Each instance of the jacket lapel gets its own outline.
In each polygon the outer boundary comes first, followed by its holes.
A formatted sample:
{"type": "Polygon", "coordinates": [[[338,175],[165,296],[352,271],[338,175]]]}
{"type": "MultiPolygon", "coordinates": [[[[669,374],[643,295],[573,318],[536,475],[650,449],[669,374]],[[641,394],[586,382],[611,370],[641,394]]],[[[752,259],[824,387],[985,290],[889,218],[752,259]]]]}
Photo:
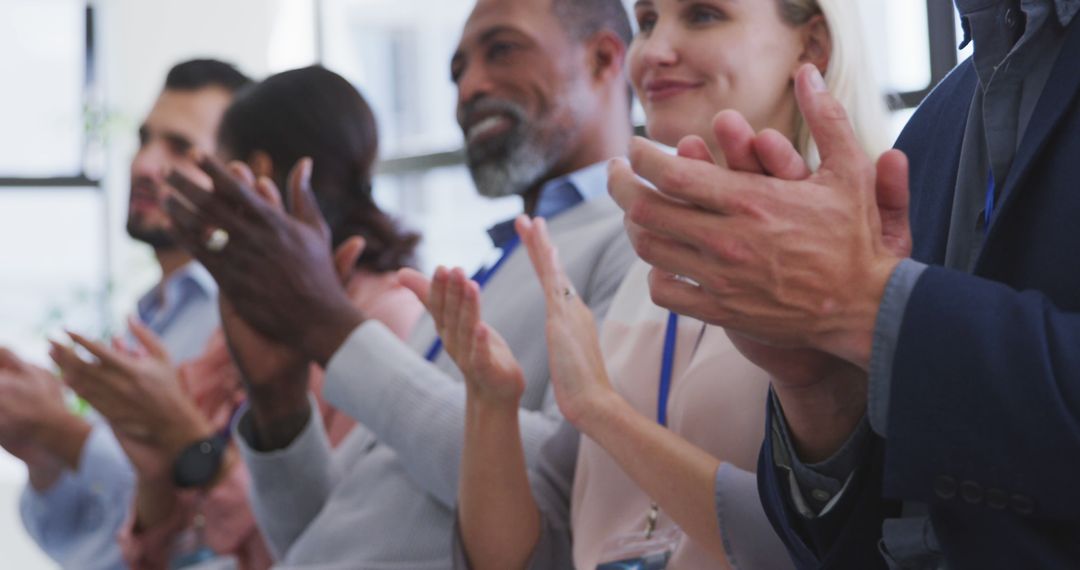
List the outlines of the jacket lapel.
{"type": "MultiPolygon", "coordinates": [[[[1002,189],[1003,201],[995,218],[1002,218],[1022,193],[1017,188],[1027,179],[1036,158],[1041,154],[1063,115],[1067,112],[1074,101],[1080,87],[1080,21],[1079,17],[1071,23],[1057,60],[1040,97],[1030,123],[1018,150],[1005,185],[1002,189]]],[[[993,239],[996,227],[1001,226],[996,221],[991,226],[987,242],[993,239]]]]}
{"type": "Polygon", "coordinates": [[[944,263],[947,237],[964,131],[977,79],[971,61],[961,64],[926,98],[896,142],[896,147],[908,155],[911,166],[910,188],[911,192],[910,212],[914,245],[912,257],[922,262],[939,265],[944,263]]]}

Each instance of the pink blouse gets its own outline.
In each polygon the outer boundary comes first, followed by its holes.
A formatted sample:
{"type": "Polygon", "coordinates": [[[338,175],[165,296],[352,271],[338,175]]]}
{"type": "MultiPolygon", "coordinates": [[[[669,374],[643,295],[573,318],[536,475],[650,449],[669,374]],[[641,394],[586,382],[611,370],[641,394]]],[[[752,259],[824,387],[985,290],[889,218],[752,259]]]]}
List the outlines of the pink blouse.
{"type": "MultiPolygon", "coordinates": [[[[669,429],[724,462],[746,471],[753,472],[764,431],[764,413],[769,380],[767,374],[741,356],[722,329],[680,316],[667,412],[669,429]]],[[[610,377],[617,391],[640,413],[656,419],[660,368],[668,311],[651,304],[647,284],[648,266],[639,261],[632,267],[614,299],[601,331],[601,343],[610,377]]],[[[588,437],[582,436],[577,459],[571,506],[574,567],[595,568],[600,561],[605,545],[623,536],[641,536],[652,501],[603,448],[588,437]]],[[[674,570],[719,567],[703,549],[684,536],[667,567],[674,570]]],[[[675,524],[661,512],[658,528],[659,532],[675,524]]]]}
{"type": "MultiPolygon", "coordinates": [[[[239,459],[230,464],[227,472],[212,488],[205,490],[178,490],[176,507],[167,519],[152,527],[134,530],[135,515],[133,510],[118,536],[124,557],[133,570],[155,570],[167,568],[176,543],[192,535],[200,536],[207,546],[220,556],[233,556],[242,570],[259,570],[271,567],[273,560],[257,528],[248,501],[249,476],[245,465],[239,459]]],[[[225,429],[234,412],[246,398],[240,376],[231,358],[223,334],[219,331],[210,341],[202,357],[180,367],[180,379],[184,389],[217,429],[225,429]]],[[[363,275],[349,282],[348,293],[353,302],[368,317],[383,322],[402,339],[407,337],[424,308],[413,294],[398,283],[394,273],[379,276],[363,275]]],[[[317,396],[331,444],[338,445],[355,425],[352,419],[329,406],[321,397],[323,370],[312,364],[311,390],[317,396]]]]}

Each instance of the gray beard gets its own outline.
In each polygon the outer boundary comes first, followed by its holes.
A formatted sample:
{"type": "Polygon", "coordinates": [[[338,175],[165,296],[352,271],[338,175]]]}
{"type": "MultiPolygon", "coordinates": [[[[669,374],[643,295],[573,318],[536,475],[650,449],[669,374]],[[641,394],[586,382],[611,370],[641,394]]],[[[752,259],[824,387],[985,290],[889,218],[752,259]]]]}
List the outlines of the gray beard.
{"type": "Polygon", "coordinates": [[[542,149],[528,141],[521,141],[506,153],[505,158],[499,159],[493,157],[477,162],[469,161],[470,172],[479,194],[489,198],[497,198],[523,194],[532,187],[552,168],[554,160],[545,154],[542,149]]]}

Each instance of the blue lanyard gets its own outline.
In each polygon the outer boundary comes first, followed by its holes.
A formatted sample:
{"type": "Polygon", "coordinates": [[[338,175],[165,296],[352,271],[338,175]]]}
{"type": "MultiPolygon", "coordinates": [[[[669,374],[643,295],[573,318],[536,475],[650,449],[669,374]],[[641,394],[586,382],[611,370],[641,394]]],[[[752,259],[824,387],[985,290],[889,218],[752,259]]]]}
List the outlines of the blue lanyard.
{"type": "Polygon", "coordinates": [[[669,396],[677,335],[678,314],[670,312],[667,323],[661,364],[657,410],[657,420],[660,425],[667,427],[667,405],[669,396]]]}
{"type": "MultiPolygon", "coordinates": [[[[471,278],[478,284],[481,289],[485,286],[520,244],[520,238],[516,236],[503,246],[503,254],[491,268],[482,268],[471,278]]],[[[442,352],[443,345],[441,338],[436,338],[424,357],[430,362],[434,362],[442,352]]]]}
{"type": "Polygon", "coordinates": [[[992,170],[989,175],[989,180],[986,194],[984,210],[984,233],[989,233],[990,225],[995,207],[996,195],[995,182],[992,170]]]}

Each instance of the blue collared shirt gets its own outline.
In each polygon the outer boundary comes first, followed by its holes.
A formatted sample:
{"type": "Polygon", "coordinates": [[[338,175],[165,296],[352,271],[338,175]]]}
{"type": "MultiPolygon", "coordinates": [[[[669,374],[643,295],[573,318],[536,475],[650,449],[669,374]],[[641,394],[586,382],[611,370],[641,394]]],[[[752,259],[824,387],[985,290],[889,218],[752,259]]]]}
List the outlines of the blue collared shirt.
{"type": "Polygon", "coordinates": [[[219,325],[219,314],[217,302],[217,286],[209,272],[199,263],[192,261],[178,270],[166,280],[153,288],[139,299],[136,306],[139,319],[161,338],[173,361],[177,363],[193,359],[202,353],[210,337],[219,325]]]}
{"type": "MultiPolygon", "coordinates": [[[[548,181],[542,186],[537,204],[535,215],[549,220],[554,218],[582,202],[606,195],[607,191],[607,161],[603,161],[578,170],[571,173],[548,181]]],[[[497,224],[488,229],[488,234],[494,245],[502,250],[515,238],[514,220],[512,219],[497,224]]]]}
{"type": "MultiPolygon", "coordinates": [[[[28,486],[21,497],[20,509],[23,522],[29,534],[46,553],[63,567],[93,570],[118,570],[126,568],[117,539],[118,532],[130,514],[135,484],[135,473],[109,426],[101,417],[91,413],[88,419],[93,428],[81,452],[78,470],[65,472],[54,486],[41,494],[28,486]]],[[[143,296],[137,303],[137,313],[141,321],[160,336],[174,362],[182,362],[199,356],[219,324],[216,283],[202,265],[193,262],[183,267],[143,296]]]]}

